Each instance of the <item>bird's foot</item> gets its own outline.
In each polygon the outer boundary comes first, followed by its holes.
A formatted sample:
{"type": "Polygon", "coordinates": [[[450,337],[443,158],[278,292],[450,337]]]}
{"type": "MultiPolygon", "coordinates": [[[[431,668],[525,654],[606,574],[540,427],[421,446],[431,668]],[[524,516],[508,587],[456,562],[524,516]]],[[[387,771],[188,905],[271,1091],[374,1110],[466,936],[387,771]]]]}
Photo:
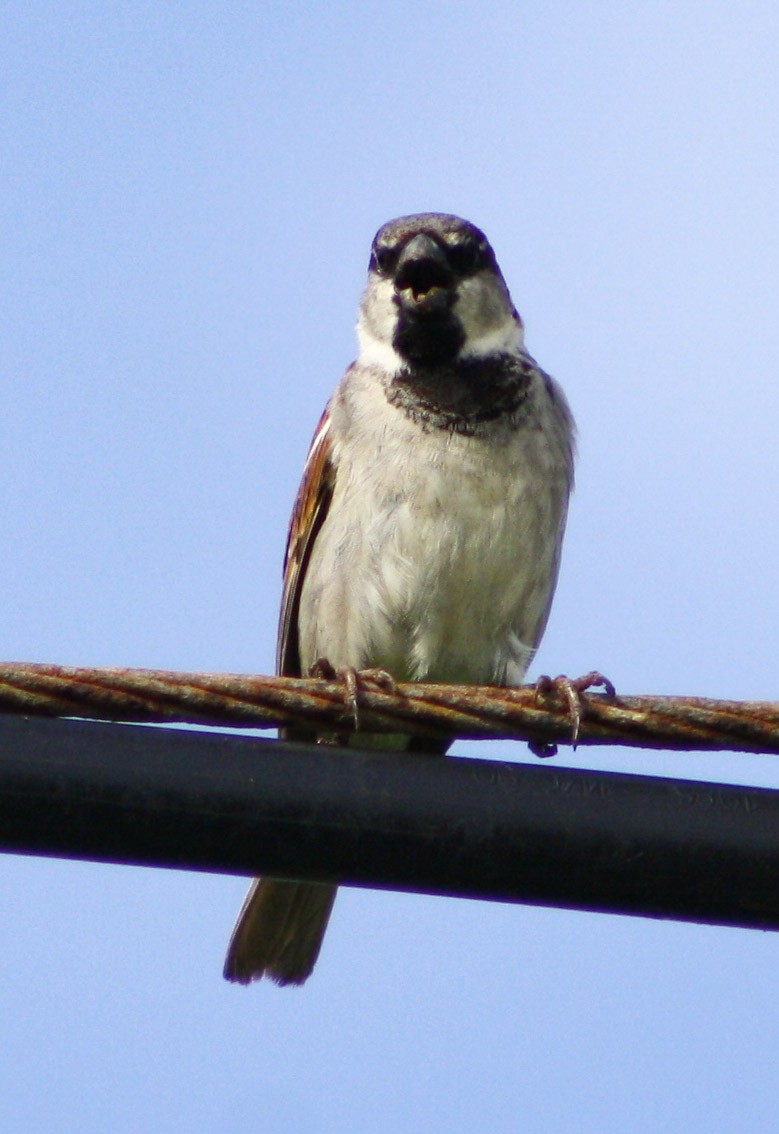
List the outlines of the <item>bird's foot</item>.
{"type": "Polygon", "coordinates": [[[346,701],[352,713],[355,730],[359,731],[360,727],[359,704],[361,691],[371,686],[377,687],[386,692],[397,693],[397,684],[393,676],[386,670],[376,667],[357,669],[353,667],[346,667],[336,670],[327,659],[321,658],[310,668],[310,675],[331,680],[341,680],[344,684],[346,692],[346,701]]]}
{"type": "MultiPolygon", "coordinates": [[[[571,740],[574,750],[577,746],[583,710],[582,694],[593,687],[603,687],[607,696],[613,697],[617,694],[613,683],[598,671],[591,671],[585,675],[572,679],[562,674],[553,679],[547,675],[542,675],[537,679],[535,695],[537,702],[551,697],[557,699],[562,698],[568,707],[571,723],[572,735],[571,740]]],[[[557,747],[554,743],[539,741],[529,741],[530,752],[542,758],[557,754],[557,747]]]]}

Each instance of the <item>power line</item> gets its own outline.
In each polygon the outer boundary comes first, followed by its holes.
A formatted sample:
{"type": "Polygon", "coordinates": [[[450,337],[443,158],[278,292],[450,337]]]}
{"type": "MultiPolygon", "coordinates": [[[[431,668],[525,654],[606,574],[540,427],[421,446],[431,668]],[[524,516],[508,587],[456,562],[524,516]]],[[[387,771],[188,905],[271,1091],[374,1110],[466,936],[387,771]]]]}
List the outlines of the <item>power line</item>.
{"type": "MultiPolygon", "coordinates": [[[[353,731],[353,711],[344,681],[112,668],[94,669],[37,664],[0,663],[0,710],[39,715],[168,723],[172,722],[265,727],[295,723],[340,733],[353,731]]],[[[535,686],[511,688],[402,684],[393,689],[367,680],[360,682],[359,711],[362,730],[472,739],[509,738],[552,744],[570,743],[572,732],[569,704],[563,695],[539,694],[535,686]]],[[[779,753],[779,703],[716,700],[690,697],[631,696],[586,693],[581,696],[582,716],[577,743],[685,750],[718,750],[779,753]]]]}
{"type": "Polygon", "coordinates": [[[62,720],[42,720],[0,714],[0,849],[12,852],[251,875],[258,873],[355,885],[484,898],[756,928],[779,928],[779,792],[640,776],[562,769],[547,763],[527,765],[304,745],[208,732],[62,720]]]}

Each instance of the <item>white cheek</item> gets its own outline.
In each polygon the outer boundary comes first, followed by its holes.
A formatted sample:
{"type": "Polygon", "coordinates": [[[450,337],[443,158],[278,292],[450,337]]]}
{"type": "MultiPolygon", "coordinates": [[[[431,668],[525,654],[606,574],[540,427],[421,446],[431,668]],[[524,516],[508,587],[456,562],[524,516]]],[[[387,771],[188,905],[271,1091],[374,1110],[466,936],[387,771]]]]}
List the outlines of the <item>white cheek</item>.
{"type": "Polygon", "coordinates": [[[400,355],[396,352],[391,342],[391,335],[387,340],[378,338],[361,320],[358,324],[357,331],[359,346],[359,361],[361,365],[377,369],[391,376],[398,372],[403,367],[404,362],[400,355]]]}
{"type": "Polygon", "coordinates": [[[515,354],[521,352],[524,339],[522,329],[513,319],[500,326],[475,337],[469,337],[460,355],[461,358],[485,357],[499,353],[506,353],[515,354]]]}
{"type": "Polygon", "coordinates": [[[461,352],[461,358],[482,357],[497,353],[518,353],[523,347],[523,330],[512,311],[510,298],[498,279],[489,280],[482,274],[460,283],[455,311],[461,322],[466,336],[466,343],[461,352]]]}
{"type": "Polygon", "coordinates": [[[386,280],[371,280],[362,301],[357,328],[360,362],[368,366],[376,367],[390,374],[396,373],[403,365],[403,361],[392,345],[393,338],[397,324],[397,309],[393,299],[394,291],[391,283],[386,280]]]}

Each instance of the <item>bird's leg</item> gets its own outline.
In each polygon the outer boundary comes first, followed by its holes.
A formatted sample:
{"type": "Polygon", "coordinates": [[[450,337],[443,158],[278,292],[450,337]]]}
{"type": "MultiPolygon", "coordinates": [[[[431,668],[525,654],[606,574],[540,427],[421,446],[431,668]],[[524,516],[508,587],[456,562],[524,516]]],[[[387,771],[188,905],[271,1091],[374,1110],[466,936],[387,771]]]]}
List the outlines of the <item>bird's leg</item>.
{"type": "MultiPolygon", "coordinates": [[[[582,694],[589,689],[599,686],[603,687],[607,696],[613,697],[617,694],[613,683],[598,671],[594,670],[578,678],[572,679],[564,675],[560,675],[553,679],[547,675],[541,675],[536,682],[536,702],[550,696],[563,698],[568,707],[572,729],[572,744],[575,750],[577,745],[581,724],[583,703],[582,694]]],[[[557,748],[553,743],[530,741],[529,745],[531,752],[540,757],[548,757],[556,754],[557,748]]]]}

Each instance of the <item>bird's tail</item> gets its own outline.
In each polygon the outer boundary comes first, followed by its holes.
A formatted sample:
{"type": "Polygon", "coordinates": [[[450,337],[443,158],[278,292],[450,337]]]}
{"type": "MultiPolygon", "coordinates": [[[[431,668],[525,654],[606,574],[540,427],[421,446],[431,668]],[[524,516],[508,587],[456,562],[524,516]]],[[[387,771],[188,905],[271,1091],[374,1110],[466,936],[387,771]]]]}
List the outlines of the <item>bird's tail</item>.
{"type": "Polygon", "coordinates": [[[279,985],[300,985],[309,977],[317,959],[333,905],[337,888],[331,885],[263,879],[256,879],[250,888],[238,917],[228,948],[224,969],[224,978],[244,985],[267,975],[279,985]]]}

